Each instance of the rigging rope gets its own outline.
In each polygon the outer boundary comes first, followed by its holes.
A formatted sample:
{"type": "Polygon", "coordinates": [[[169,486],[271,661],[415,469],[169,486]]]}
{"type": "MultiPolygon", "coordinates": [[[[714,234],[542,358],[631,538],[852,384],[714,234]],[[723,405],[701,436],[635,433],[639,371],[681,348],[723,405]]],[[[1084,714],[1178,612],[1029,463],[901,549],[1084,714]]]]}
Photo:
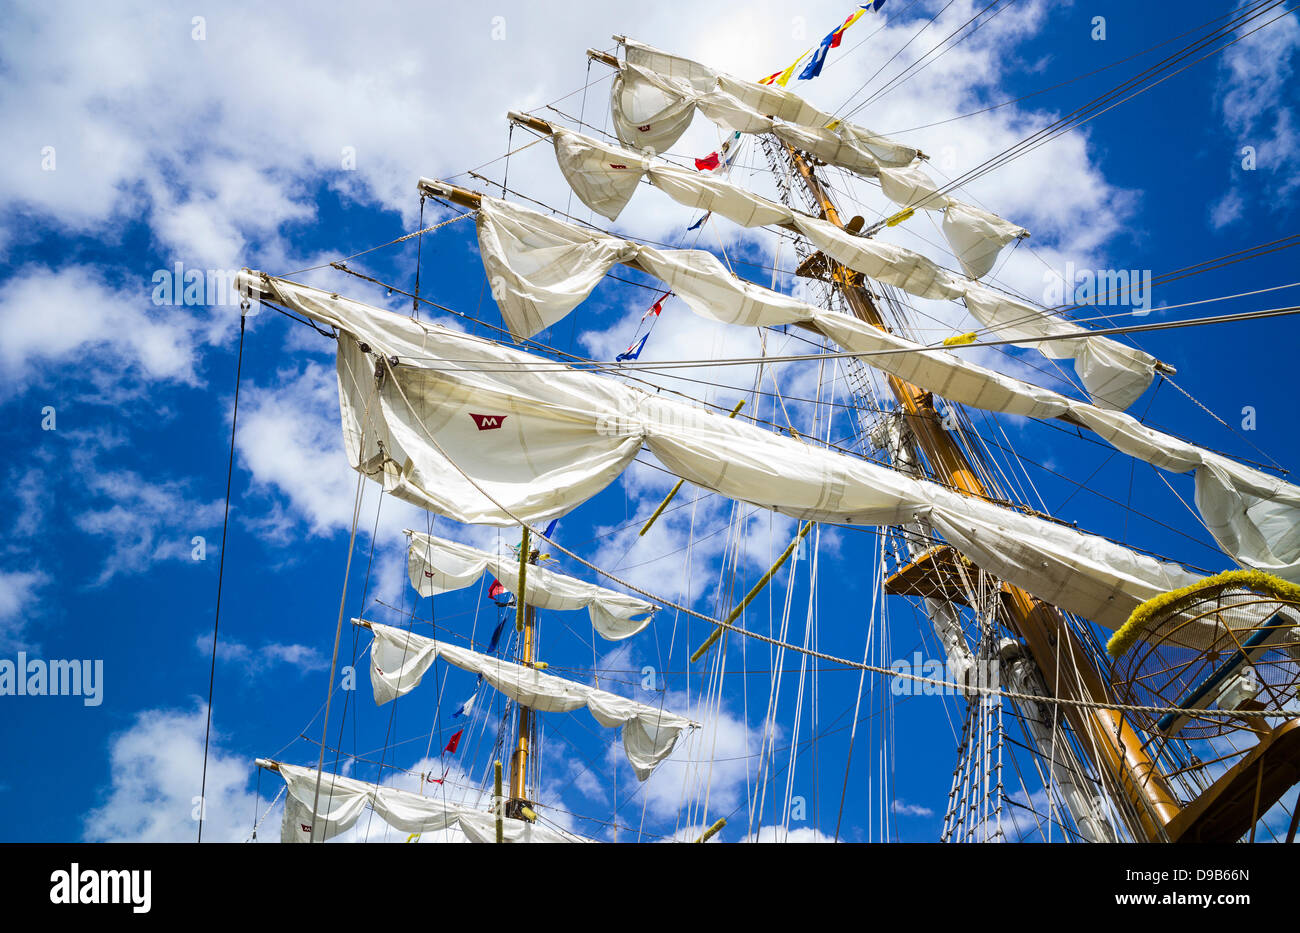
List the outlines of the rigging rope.
{"type": "Polygon", "coordinates": [[[1001,108],[1057,89],[1100,73],[1137,58],[1202,29],[1210,24],[1233,15],[1233,11],[1229,11],[1140,51],[1095,69],[1042,89],[974,111],[931,123],[882,133],[886,136],[895,136],[941,125],[1001,108]]]}
{"type": "MultiPolygon", "coordinates": [[[[834,351],[821,353],[760,357],[739,357],[677,361],[631,361],[615,364],[595,360],[566,363],[558,361],[524,366],[510,361],[488,366],[478,360],[437,357],[408,357],[423,363],[454,363],[456,371],[477,372],[556,372],[568,370],[616,374],[623,370],[640,370],[657,371],[680,368],[721,367],[777,362],[792,362],[896,355],[982,347],[989,347],[1083,339],[1081,335],[1072,333],[975,342],[945,347],[942,343],[923,345],[918,348],[903,348],[869,351],[834,351]],[[474,367],[463,365],[472,363],[480,364],[474,367]]],[[[1172,321],[1130,325],[1090,330],[1084,336],[1102,336],[1184,328],[1287,316],[1300,314],[1300,306],[1286,306],[1277,308],[1172,321]]]]}
{"type": "Polygon", "coordinates": [[[1218,716],[1264,718],[1289,718],[1296,715],[1296,710],[1240,710],[1190,709],[1112,703],[1021,693],[976,685],[967,685],[901,672],[840,657],[815,649],[788,644],[771,637],[709,616],[652,593],[601,568],[563,546],[540,530],[527,523],[488,492],[448,454],[433,435],[408,398],[388,359],[379,354],[380,361],[402,400],[434,448],[470,485],[510,519],[582,565],[631,591],[667,607],[701,620],[725,632],[731,632],[839,665],[928,684],[992,696],[1052,703],[1075,707],[1103,709],[1127,712],[1173,712],[1195,716],[1218,716]]]}
{"type": "Polygon", "coordinates": [[[240,305],[240,328],[234,401],[232,412],[231,438],[219,564],[217,594],[212,641],[211,664],[206,717],[205,736],[197,837],[197,842],[201,843],[203,823],[206,812],[206,775],[210,741],[213,695],[214,691],[220,609],[223,585],[230,499],[235,449],[235,435],[242,368],[242,354],[244,342],[246,318],[249,303],[246,299],[240,305]]]}
{"type": "MultiPolygon", "coordinates": [[[[364,474],[359,472],[350,535],[348,553],[345,569],[328,684],[320,752],[318,763],[312,812],[318,812],[320,790],[328,729],[329,716],[333,692],[347,591],[363,494],[363,486],[364,474]]],[[[361,443],[364,448],[366,432],[369,426],[370,400],[368,400],[363,418],[361,443]]],[[[309,842],[314,841],[315,818],[309,830],[309,842]]]]}
{"type": "Polygon", "coordinates": [[[843,118],[848,119],[875,100],[900,86],[940,58],[1016,2],[1012,0],[992,13],[988,18],[983,20],[932,59],[926,61],[929,56],[997,4],[1000,0],[992,0],[987,5],[919,58],[914,61],[874,92],[843,118]]]}
{"type": "Polygon", "coordinates": [[[1253,6],[1234,13],[1234,20],[1191,43],[1125,82],[1000,152],[938,190],[938,194],[946,194],[1022,156],[1057,137],[1077,128],[1128,101],[1150,90],[1207,58],[1219,53],[1293,11],[1293,7],[1244,34],[1229,41],[1178,69],[1170,71],[1171,67],[1220,39],[1225,38],[1240,26],[1281,5],[1286,0],[1261,0],[1253,6]],[[1170,72],[1156,80],[1111,103],[1120,94],[1165,71],[1170,72]]]}
{"type": "MultiPolygon", "coordinates": [[[[419,306],[420,278],[422,263],[422,248],[423,236],[418,234],[417,245],[416,271],[412,301],[412,317],[418,319],[419,306]]],[[[421,194],[419,208],[419,226],[423,229],[424,212],[426,197],[421,194]]]]}

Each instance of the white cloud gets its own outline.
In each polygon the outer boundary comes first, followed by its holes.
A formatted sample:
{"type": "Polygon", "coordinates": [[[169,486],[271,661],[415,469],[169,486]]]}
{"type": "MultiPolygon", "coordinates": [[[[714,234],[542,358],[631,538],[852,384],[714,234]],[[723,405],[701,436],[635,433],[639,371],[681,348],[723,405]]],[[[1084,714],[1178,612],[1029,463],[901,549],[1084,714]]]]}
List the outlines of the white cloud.
{"type": "MultiPolygon", "coordinates": [[[[251,473],[254,493],[274,493],[274,507],[243,517],[244,522],[270,539],[288,541],[303,523],[310,535],[323,536],[350,529],[359,475],[348,466],[340,423],[337,380],[332,366],[309,361],[298,369],[282,370],[269,385],[247,384],[236,434],[238,464],[251,473]]],[[[389,496],[380,507],[379,541],[400,540],[402,528],[424,527],[424,512],[389,496]]],[[[379,493],[378,485],[366,479],[362,483],[363,498],[358,532],[359,540],[370,537],[379,493]]]]}
{"type": "Polygon", "coordinates": [[[10,488],[19,505],[13,520],[11,532],[15,537],[22,538],[30,537],[39,529],[44,513],[44,505],[47,500],[47,491],[44,485],[44,471],[34,467],[20,474],[11,474],[10,488]]]}
{"type": "Polygon", "coordinates": [[[925,806],[907,803],[901,799],[895,799],[890,806],[893,813],[907,816],[928,817],[933,816],[933,810],[925,806]]]}
{"type": "Polygon", "coordinates": [[[219,547],[219,533],[223,510],[223,502],[196,503],[190,497],[188,481],[151,480],[133,471],[99,469],[95,452],[92,448],[80,451],[75,459],[86,462],[81,474],[85,479],[87,491],[102,503],[79,512],[75,519],[76,527],[86,534],[109,539],[102,568],[92,585],[103,585],[119,573],[141,573],[162,560],[193,560],[194,536],[204,537],[214,551],[219,547]]]}
{"type": "MultiPolygon", "coordinates": [[[[1242,218],[1245,200],[1261,203],[1276,211],[1288,209],[1292,194],[1300,185],[1300,110],[1295,105],[1294,85],[1297,55],[1300,50],[1300,24],[1293,16],[1286,16],[1242,38],[1223,53],[1217,90],[1224,127],[1230,135],[1224,142],[1225,155],[1231,159],[1232,181],[1230,189],[1216,202],[1210,221],[1217,230],[1242,218]],[[1246,146],[1253,150],[1253,168],[1247,168],[1246,146]]],[[[1278,14],[1270,13],[1242,28],[1254,29],[1278,14]]]]}
{"type": "MultiPolygon", "coordinates": [[[[328,665],[317,649],[299,644],[269,643],[254,647],[227,639],[218,641],[217,657],[221,662],[237,664],[243,667],[250,673],[260,673],[278,665],[286,665],[297,669],[300,674],[328,669],[328,665]]],[[[196,649],[206,657],[211,655],[212,638],[211,634],[202,634],[195,640],[196,649]]]]}
{"type": "Polygon", "coordinates": [[[15,571],[0,571],[0,651],[7,651],[22,647],[32,647],[23,639],[28,620],[35,613],[33,608],[37,591],[49,581],[46,575],[36,570],[19,570],[15,571]]]}
{"type": "Polygon", "coordinates": [[[8,282],[0,298],[0,398],[47,383],[50,368],[73,363],[77,374],[107,393],[116,393],[141,379],[198,386],[196,321],[185,308],[153,305],[148,290],[135,291],[110,285],[99,270],[91,266],[74,265],[53,270],[33,265],[19,270],[8,282]]]}
{"type": "Polygon", "coordinates": [[[42,434],[42,443],[28,452],[34,467],[10,474],[10,489],[17,502],[8,531],[8,561],[27,560],[33,573],[44,573],[29,554],[38,547],[50,520],[50,503],[55,494],[71,515],[71,526],[94,541],[95,552],[103,555],[97,570],[89,560],[77,563],[74,585],[102,586],[119,574],[143,573],[161,561],[195,560],[195,537],[202,537],[207,555],[216,558],[223,510],[222,500],[196,500],[191,479],[172,480],[104,464],[122,453],[128,437],[120,428],[60,428],[42,434]]]}
{"type": "MultiPolygon", "coordinates": [[[[302,17],[292,10],[236,3],[206,17],[204,41],[194,41],[189,13],[159,14],[150,4],[86,9],[69,18],[39,7],[23,11],[0,43],[7,64],[0,117],[17,132],[10,145],[32,157],[11,160],[0,174],[0,198],[28,212],[55,217],[71,230],[91,230],[128,217],[146,217],[161,250],[196,266],[234,267],[255,249],[264,267],[283,266],[297,250],[278,239],[281,226],[316,218],[311,188],[323,180],[350,204],[398,211],[413,222],[417,176],[452,174],[500,155],[506,144],[505,111],[540,107],[582,86],[587,79],[586,46],[608,46],[611,32],[627,33],[742,76],[758,76],[807,47],[791,33],[788,9],[773,0],[749,6],[742,18],[726,7],[698,7],[686,18],[674,7],[617,7],[591,2],[572,4],[563,18],[527,4],[506,2],[490,14],[474,6],[439,9],[437,31],[458,38],[435,56],[420,54],[411,43],[411,24],[427,21],[427,11],[412,3],[372,10],[362,31],[340,17],[302,17]],[[42,171],[39,154],[44,146],[56,147],[57,171],[42,171]],[[355,170],[344,169],[345,147],[355,151],[355,170]]],[[[1075,133],[974,184],[971,194],[1035,230],[1036,243],[1097,245],[1118,228],[1115,195],[1089,164],[1085,135],[1075,133]]],[[[1007,50],[1043,26],[1046,3],[1019,4],[1015,15],[998,17],[853,117],[876,130],[895,132],[972,110],[1017,62],[1007,50]]],[[[1013,107],[904,134],[934,154],[936,166],[954,174],[971,167],[1056,115],[1013,107]]],[[[872,50],[903,47],[918,21],[883,12],[884,30],[863,50],[834,56],[820,79],[796,87],[826,110],[851,99],[881,57],[872,50]]],[[[513,186],[553,204],[570,200],[544,145],[511,159],[513,186]]],[[[648,191],[640,193],[620,225],[646,235],[679,234],[688,211],[648,191]]],[[[607,105],[607,69],[592,65],[586,117],[601,126],[607,105]]],[[[698,155],[718,145],[718,130],[699,119],[677,149],[698,155]]],[[[843,18],[833,0],[819,0],[801,11],[813,31],[843,18]]],[[[931,30],[937,37],[970,18],[976,6],[967,0],[947,9],[931,30]]],[[[914,42],[871,87],[909,65],[927,46],[914,42]]],[[[879,25],[874,16],[849,34],[848,47],[879,25]]],[[[739,181],[771,187],[764,174],[741,169],[739,181]]],[[[580,109],[581,99],[572,95],[557,105],[567,113],[580,109]]],[[[762,166],[762,156],[752,147],[745,161],[762,166]]],[[[743,236],[731,228],[722,237],[738,245],[743,236]]],[[[496,178],[498,162],[483,170],[496,178]]]]}
{"type": "MultiPolygon", "coordinates": [[[[104,802],[86,815],[83,836],[89,842],[191,842],[197,838],[196,801],[201,787],[206,709],[201,703],[192,710],[156,709],[139,713],[131,727],[110,740],[111,784],[101,792],[104,802]]],[[[260,800],[249,789],[253,761],[221,748],[222,736],[214,731],[207,762],[206,805],[203,832],[204,841],[236,842],[245,840],[251,831],[255,812],[260,819],[270,800],[260,800]]]]}
{"type": "Polygon", "coordinates": [[[333,368],[312,362],[295,371],[281,373],[275,385],[248,384],[236,436],[239,463],[251,472],[255,490],[271,487],[278,492],[289,514],[252,517],[246,520],[272,533],[286,534],[296,521],[305,521],[311,534],[320,535],[350,527],[358,475],[349,468],[344,449],[338,412],[338,388],[333,368]]]}
{"type": "Polygon", "coordinates": [[[1218,230],[1230,225],[1239,219],[1244,215],[1245,202],[1238,190],[1230,189],[1213,204],[1210,213],[1211,224],[1214,229],[1218,230]]]}

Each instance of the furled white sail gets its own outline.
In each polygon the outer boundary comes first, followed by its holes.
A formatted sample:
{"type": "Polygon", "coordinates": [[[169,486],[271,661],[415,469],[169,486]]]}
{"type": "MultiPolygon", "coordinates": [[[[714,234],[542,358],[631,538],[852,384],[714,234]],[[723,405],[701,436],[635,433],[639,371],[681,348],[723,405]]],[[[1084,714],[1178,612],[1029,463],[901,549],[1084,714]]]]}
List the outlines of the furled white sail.
{"type": "Polygon", "coordinates": [[[674,55],[625,37],[616,37],[625,49],[626,61],[645,69],[665,76],[669,78],[683,81],[698,91],[706,91],[717,84],[719,73],[712,68],[686,58],[674,55]]]}
{"type": "MultiPolygon", "coordinates": [[[[855,270],[922,298],[963,300],[973,316],[994,333],[1055,358],[1074,358],[1079,378],[1098,404],[1119,409],[1127,408],[1154,379],[1155,358],[1021,302],[965,276],[948,271],[916,251],[867,237],[855,236],[837,226],[748,191],[711,174],[687,171],[558,127],[552,140],[559,168],[579,198],[591,208],[611,218],[617,217],[643,177],[680,203],[719,214],[743,226],[787,225],[804,234],[819,250],[855,270]],[[1077,340],[1043,340],[1058,335],[1077,335],[1077,340]]],[[[975,208],[962,208],[974,222],[991,227],[993,215],[978,215],[975,208]]]]}
{"type": "MultiPolygon", "coordinates": [[[[321,774],[317,801],[317,773],[315,769],[278,762],[275,769],[284,778],[286,785],[285,809],[281,838],[282,843],[321,842],[345,832],[355,824],[367,806],[389,826],[406,833],[428,833],[457,828],[472,842],[495,843],[495,814],[446,801],[441,794],[428,797],[390,787],[381,786],[326,772],[321,774]]],[[[583,842],[580,837],[531,822],[503,817],[503,840],[508,843],[537,843],[583,842]]]]}
{"type": "MultiPolygon", "coordinates": [[[[1042,418],[1061,418],[1087,427],[1120,450],[1173,473],[1196,472],[1196,498],[1204,521],[1222,548],[1240,564],[1286,576],[1300,557],[1300,544],[1292,530],[1300,526],[1300,487],[1146,426],[1127,413],[1076,400],[977,365],[952,352],[925,347],[850,316],[813,306],[732,275],[711,252],[700,250],[664,250],[639,245],[633,259],[623,260],[660,279],[700,317],[750,327],[808,323],[847,350],[862,353],[863,362],[955,402],[991,411],[1042,418]]],[[[511,203],[483,197],[478,224],[491,229],[497,218],[534,213],[511,203]]],[[[519,303],[525,299],[507,291],[498,295],[497,301],[512,332],[524,322],[519,303]]],[[[1021,304],[1021,317],[1011,319],[1009,329],[1036,328],[1035,334],[1062,333],[1038,316],[1028,321],[1032,308],[1021,304]]],[[[583,231],[558,221],[542,218],[566,229],[559,237],[579,236],[583,231]]],[[[493,264],[509,266],[520,261],[512,255],[495,255],[493,264]]],[[[560,319],[548,310],[541,314],[548,324],[560,319]]],[[[1092,350],[1086,346],[1080,353],[1085,365],[1092,350]]],[[[1071,341],[1045,342],[1044,349],[1071,341]]],[[[577,303],[568,298],[559,304],[567,308],[577,303]]],[[[487,249],[497,240],[482,239],[487,249]]]]}
{"type": "Polygon", "coordinates": [[[968,310],[975,319],[1001,338],[1016,341],[1018,346],[1035,347],[1047,357],[1056,359],[1073,358],[1076,372],[1098,405],[1116,410],[1128,407],[1146,389],[1154,375],[1155,361],[1151,356],[1131,346],[1105,338],[1089,337],[1087,329],[1048,314],[1040,309],[978,283],[971,283],[964,291],[963,300],[968,310]]]}
{"type": "Polygon", "coordinates": [[[662,153],[671,148],[689,127],[694,117],[699,96],[710,92],[683,93],[677,83],[629,63],[615,74],[611,90],[611,115],[617,136],[625,146],[650,154],[662,153]]]}
{"type": "Polygon", "coordinates": [[[340,330],[339,359],[345,440],[353,466],[381,481],[395,495],[463,522],[507,525],[543,521],[567,512],[611,483],[645,445],[672,473],[702,488],[799,518],[850,524],[887,525],[927,519],[949,542],[989,572],[1071,612],[1116,629],[1140,602],[1199,578],[1195,574],[1098,537],[958,493],[880,465],[823,449],[593,374],[578,371],[482,339],[373,308],[289,281],[243,272],[239,285],[340,330]]]}
{"type": "Polygon", "coordinates": [[[605,144],[579,133],[556,127],[552,139],[561,172],[584,204],[611,219],[617,219],[643,177],[680,203],[703,210],[715,211],[736,223],[746,226],[759,226],[791,223],[794,213],[783,205],[747,191],[714,175],[692,171],[641,156],[627,149],[605,144]]]}
{"type": "Polygon", "coordinates": [[[483,676],[491,685],[520,704],[542,712],[569,712],[585,705],[600,724],[612,728],[621,728],[625,753],[640,781],[646,780],[657,765],[670,755],[682,733],[696,726],[691,720],[673,713],[579,683],[402,630],[378,624],[370,625],[376,639],[371,648],[371,679],[377,704],[382,704],[413,690],[438,656],[458,668],[483,676]]]}
{"type": "Polygon", "coordinates": [[[630,63],[623,63],[614,80],[611,96],[611,110],[617,137],[627,146],[651,155],[667,151],[688,128],[697,108],[716,124],[746,133],[770,132],[774,125],[772,120],[749,107],[740,100],[715,86],[706,91],[699,91],[681,83],[630,63]]]}
{"type": "Polygon", "coordinates": [[[389,494],[463,523],[515,524],[493,501],[508,503],[511,511],[528,521],[543,522],[559,517],[604,488],[624,470],[642,446],[639,436],[610,437],[592,429],[593,412],[616,412],[626,403],[627,389],[618,383],[551,366],[547,372],[530,371],[547,362],[484,340],[394,314],[311,287],[245,270],[239,275],[238,286],[340,330],[337,359],[344,444],[351,466],[382,485],[389,494]],[[546,398],[524,399],[514,385],[520,379],[546,387],[546,398]],[[475,484],[464,478],[453,464],[474,464],[475,484]],[[437,437],[438,448],[430,444],[429,432],[437,437]]]}
{"type": "Polygon", "coordinates": [[[919,253],[900,246],[871,238],[855,236],[827,221],[800,214],[794,217],[794,224],[819,250],[836,260],[870,277],[895,286],[910,294],[929,299],[956,299],[964,296],[967,288],[978,284],[946,269],[919,253]]]}
{"type": "Polygon", "coordinates": [[[1011,241],[1028,235],[1028,230],[941,192],[927,173],[914,163],[919,151],[854,125],[834,120],[787,90],[718,76],[711,83],[705,76],[714,73],[695,62],[692,68],[681,68],[683,60],[629,41],[626,59],[620,63],[611,91],[611,112],[618,139],[648,157],[666,151],[684,133],[697,109],[713,122],[726,129],[751,134],[772,132],[786,144],[810,153],[821,160],[879,181],[884,194],[904,209],[922,209],[943,212],[942,230],[965,274],[978,279],[990,271],[1001,249],[1011,241]],[[656,62],[692,76],[677,78],[637,62],[656,62]],[[766,113],[791,121],[784,124],[766,113]]]}
{"type": "Polygon", "coordinates": [[[612,87],[611,106],[618,139],[637,149],[662,153],[675,144],[690,123],[689,117],[678,127],[674,123],[684,113],[692,114],[697,106],[714,122],[745,133],[770,132],[776,118],[795,128],[817,130],[833,123],[841,138],[850,144],[869,146],[868,153],[874,165],[908,165],[919,155],[917,150],[848,123],[839,123],[792,91],[777,85],[765,85],[719,73],[704,65],[625,38],[625,60],[621,62],[612,87]]]}
{"type": "MultiPolygon", "coordinates": [[[[586,608],[596,633],[609,640],[623,640],[643,630],[659,607],[642,599],[591,584],[540,566],[529,566],[524,581],[526,604],[547,610],[566,611],[586,608]]],[[[408,570],[411,582],[422,597],[470,586],[489,570],[512,594],[518,591],[519,562],[517,557],[497,555],[453,541],[418,532],[408,532],[411,537],[408,553],[408,570]]]]}
{"type": "Polygon", "coordinates": [[[1028,236],[1027,230],[990,212],[949,197],[947,205],[942,211],[942,231],[964,272],[973,279],[979,279],[991,271],[1003,247],[1011,242],[1028,236]]]}
{"type": "Polygon", "coordinates": [[[492,294],[510,293],[521,319],[516,333],[525,332],[530,335],[544,329],[582,300],[600,280],[608,268],[635,255],[636,247],[621,239],[580,229],[529,210],[499,215],[496,224],[478,226],[482,257],[492,294]],[[502,262],[501,257],[511,257],[511,263],[502,262]]]}

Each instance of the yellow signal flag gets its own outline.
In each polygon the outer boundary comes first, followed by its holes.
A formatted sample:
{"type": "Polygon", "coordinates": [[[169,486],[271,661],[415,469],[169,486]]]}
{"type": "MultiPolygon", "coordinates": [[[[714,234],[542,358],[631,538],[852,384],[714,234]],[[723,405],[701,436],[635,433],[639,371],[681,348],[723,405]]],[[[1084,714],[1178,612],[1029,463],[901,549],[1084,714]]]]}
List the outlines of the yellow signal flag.
{"type": "Polygon", "coordinates": [[[975,332],[968,332],[963,334],[951,336],[943,340],[943,346],[960,346],[970,344],[975,341],[977,336],[975,332]]]}
{"type": "Polygon", "coordinates": [[[775,84],[785,87],[792,76],[795,70],[799,65],[814,49],[808,49],[803,53],[785,70],[760,79],[758,83],[770,85],[775,84]]]}

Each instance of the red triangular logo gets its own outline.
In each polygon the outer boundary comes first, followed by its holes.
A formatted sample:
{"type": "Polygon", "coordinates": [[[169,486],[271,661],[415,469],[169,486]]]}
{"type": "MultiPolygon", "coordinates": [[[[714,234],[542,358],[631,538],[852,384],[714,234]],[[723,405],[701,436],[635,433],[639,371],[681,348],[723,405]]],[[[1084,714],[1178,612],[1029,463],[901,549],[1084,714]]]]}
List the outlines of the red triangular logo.
{"type": "Polygon", "coordinates": [[[503,415],[487,415],[470,413],[470,416],[480,431],[487,430],[499,429],[507,416],[503,415]]]}

